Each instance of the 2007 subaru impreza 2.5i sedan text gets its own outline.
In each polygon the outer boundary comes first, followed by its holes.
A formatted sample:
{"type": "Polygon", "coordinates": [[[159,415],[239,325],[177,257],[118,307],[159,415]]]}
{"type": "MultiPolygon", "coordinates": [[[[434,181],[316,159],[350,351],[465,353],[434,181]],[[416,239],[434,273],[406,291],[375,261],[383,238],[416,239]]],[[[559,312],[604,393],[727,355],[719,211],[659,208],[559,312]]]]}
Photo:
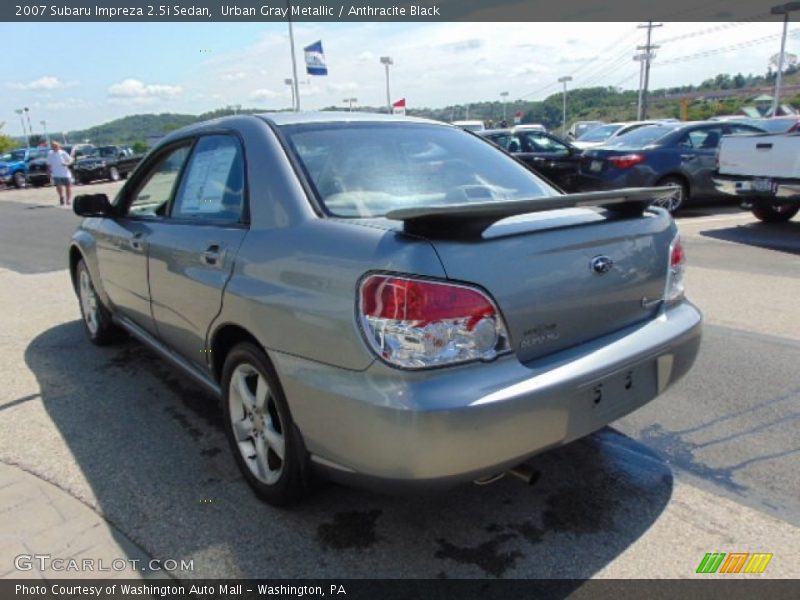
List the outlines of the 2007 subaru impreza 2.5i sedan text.
{"type": "Polygon", "coordinates": [[[702,315],[683,295],[684,254],[674,221],[666,211],[647,206],[665,190],[639,189],[564,195],[495,145],[447,124],[382,115],[332,112],[229,117],[174,131],[149,153],[112,202],[104,195],[81,196],[75,200],[75,212],[86,217],[73,236],[68,259],[89,339],[98,344],[110,343],[124,329],[222,398],[228,438],[244,477],[260,497],[277,505],[299,498],[315,475],[358,484],[426,488],[473,480],[485,481],[524,462],[529,456],[585,436],[655,398],[692,367],[700,341],[702,315]]]}

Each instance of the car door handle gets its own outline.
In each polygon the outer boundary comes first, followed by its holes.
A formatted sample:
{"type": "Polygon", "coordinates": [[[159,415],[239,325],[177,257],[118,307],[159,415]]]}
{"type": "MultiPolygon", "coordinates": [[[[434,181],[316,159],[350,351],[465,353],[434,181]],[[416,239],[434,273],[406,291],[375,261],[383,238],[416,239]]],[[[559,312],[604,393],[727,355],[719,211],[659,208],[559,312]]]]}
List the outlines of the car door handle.
{"type": "Polygon", "coordinates": [[[680,159],[687,161],[691,160],[695,160],[697,157],[696,155],[690,154],[683,154],[679,156],[682,158],[680,159]]]}
{"type": "Polygon", "coordinates": [[[223,246],[219,244],[212,244],[202,253],[201,258],[202,262],[207,265],[221,267],[224,260],[225,250],[223,246]]]}
{"type": "Polygon", "coordinates": [[[144,247],[143,236],[143,232],[136,232],[132,237],[129,242],[131,248],[136,251],[142,251],[144,247]]]}

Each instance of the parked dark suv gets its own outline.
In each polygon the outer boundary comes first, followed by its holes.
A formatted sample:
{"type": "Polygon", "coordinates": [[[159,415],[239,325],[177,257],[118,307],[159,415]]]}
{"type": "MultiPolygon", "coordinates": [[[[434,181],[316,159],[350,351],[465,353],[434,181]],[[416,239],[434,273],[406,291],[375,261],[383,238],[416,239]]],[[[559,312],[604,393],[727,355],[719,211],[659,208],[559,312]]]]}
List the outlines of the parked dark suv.
{"type": "Polygon", "coordinates": [[[671,212],[675,212],[691,200],[703,197],[727,197],[718,192],[711,178],[716,168],[716,150],[722,136],[758,133],[764,133],[759,127],[737,122],[717,122],[707,121],[687,123],[658,123],[640,128],[617,138],[612,142],[599,147],[587,149],[583,152],[577,184],[582,191],[607,190],[630,187],[665,186],[675,186],[675,194],[661,204],[671,212]]]}

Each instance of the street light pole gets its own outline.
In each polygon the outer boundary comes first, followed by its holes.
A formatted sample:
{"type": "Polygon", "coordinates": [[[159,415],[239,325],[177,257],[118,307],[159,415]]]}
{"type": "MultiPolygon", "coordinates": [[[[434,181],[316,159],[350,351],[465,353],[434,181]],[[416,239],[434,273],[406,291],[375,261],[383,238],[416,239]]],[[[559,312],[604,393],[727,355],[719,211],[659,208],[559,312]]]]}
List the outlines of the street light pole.
{"type": "Polygon", "coordinates": [[[506,110],[507,98],[509,95],[509,91],[505,91],[500,93],[500,95],[503,99],[503,120],[505,123],[506,119],[506,110]]]}
{"type": "Polygon", "coordinates": [[[562,136],[565,136],[567,127],[566,128],[567,100],[567,82],[572,81],[572,76],[565,76],[558,79],[558,83],[563,83],[563,106],[562,129],[562,136]]]}
{"type": "Polygon", "coordinates": [[[353,108],[353,104],[358,101],[358,99],[354,97],[349,97],[351,98],[346,98],[342,100],[343,103],[347,103],[349,105],[348,108],[349,112],[352,112],[353,108]]]}
{"type": "Polygon", "coordinates": [[[50,138],[49,134],[47,130],[47,121],[43,119],[40,123],[43,127],[43,131],[45,136],[48,147],[50,146],[50,138]]]}
{"type": "Polygon", "coordinates": [[[289,78],[285,78],[284,83],[290,88],[292,101],[292,110],[296,109],[295,108],[295,90],[293,82],[293,79],[289,78]]]}
{"type": "MultiPolygon", "coordinates": [[[[24,107],[24,109],[23,109],[25,113],[27,118],[29,135],[30,136],[33,136],[33,130],[30,117],[30,112],[28,107],[24,107]]],[[[30,137],[27,140],[27,147],[30,147],[30,137]]]]}
{"type": "Polygon", "coordinates": [[[26,142],[26,147],[30,146],[29,145],[29,139],[28,135],[26,131],[25,124],[23,116],[23,109],[15,109],[16,114],[18,114],[20,118],[21,123],[23,132],[23,137],[25,138],[26,142]]]}
{"type": "Polygon", "coordinates": [[[380,63],[385,66],[386,86],[387,109],[387,113],[390,114],[392,113],[392,107],[390,90],[389,71],[389,66],[393,65],[393,61],[391,57],[387,56],[382,56],[384,57],[380,57],[380,63]]]}
{"type": "MultiPolygon", "coordinates": [[[[292,82],[293,84],[293,108],[296,112],[300,110],[300,103],[298,83],[294,41],[292,23],[291,18],[288,21],[289,34],[291,51],[291,56],[293,76],[292,82]]],[[[287,0],[287,7],[289,11],[291,15],[291,2],[287,0]]]]}
{"type": "Polygon", "coordinates": [[[778,65],[772,109],[772,117],[778,116],[777,112],[780,105],[780,98],[782,82],[782,78],[785,55],[785,49],[790,12],[800,10],[800,2],[791,2],[784,4],[771,7],[771,14],[776,15],[783,15],[784,18],[780,52],[778,61],[778,65]]]}

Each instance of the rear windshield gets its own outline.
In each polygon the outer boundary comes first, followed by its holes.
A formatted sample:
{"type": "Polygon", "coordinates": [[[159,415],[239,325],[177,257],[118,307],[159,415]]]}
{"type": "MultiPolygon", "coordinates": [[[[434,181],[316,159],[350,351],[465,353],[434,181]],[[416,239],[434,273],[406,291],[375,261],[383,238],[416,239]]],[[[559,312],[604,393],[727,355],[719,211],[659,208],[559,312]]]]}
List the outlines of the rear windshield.
{"type": "Polygon", "coordinates": [[[622,125],[612,124],[594,128],[577,138],[581,141],[592,142],[598,142],[606,140],[617,131],[622,128],[622,125]]]}
{"type": "Polygon", "coordinates": [[[770,133],[786,133],[794,125],[798,123],[798,119],[765,119],[758,121],[753,121],[752,124],[770,133]]]}
{"type": "Polygon", "coordinates": [[[449,205],[473,202],[520,200],[555,195],[556,191],[541,180],[525,167],[486,141],[453,127],[410,123],[316,123],[281,127],[293,152],[299,160],[319,200],[332,215],[344,217],[379,217],[394,209],[438,205],[449,205]]]}
{"type": "Polygon", "coordinates": [[[607,143],[608,146],[637,147],[643,147],[654,143],[675,129],[677,125],[665,124],[660,124],[656,125],[650,125],[641,127],[619,136],[607,143]]]}

